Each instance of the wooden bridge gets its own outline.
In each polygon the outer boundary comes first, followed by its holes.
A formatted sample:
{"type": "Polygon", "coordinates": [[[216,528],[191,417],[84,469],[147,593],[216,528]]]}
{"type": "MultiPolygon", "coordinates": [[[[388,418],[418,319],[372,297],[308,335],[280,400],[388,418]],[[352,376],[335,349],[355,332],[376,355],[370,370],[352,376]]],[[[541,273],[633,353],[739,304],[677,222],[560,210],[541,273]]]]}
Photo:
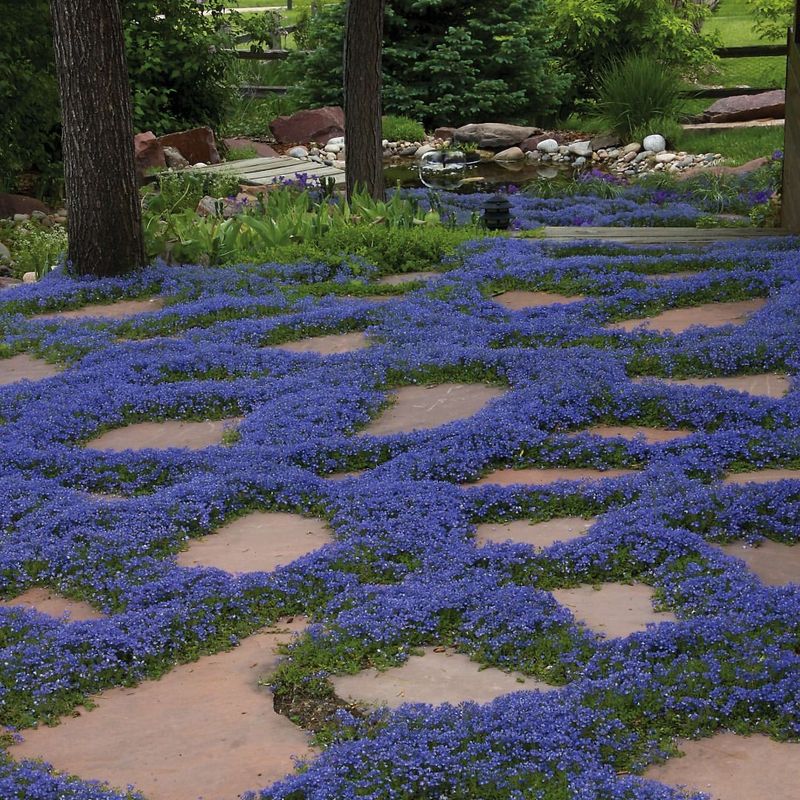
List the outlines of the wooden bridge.
{"type": "Polygon", "coordinates": [[[220,164],[191,168],[193,172],[206,173],[218,173],[238,176],[243,184],[268,185],[286,180],[297,180],[299,175],[304,174],[310,178],[330,177],[334,179],[336,186],[343,186],[345,182],[345,173],[342,169],[321,164],[317,162],[287,157],[260,157],[256,158],[225,162],[220,164]]]}

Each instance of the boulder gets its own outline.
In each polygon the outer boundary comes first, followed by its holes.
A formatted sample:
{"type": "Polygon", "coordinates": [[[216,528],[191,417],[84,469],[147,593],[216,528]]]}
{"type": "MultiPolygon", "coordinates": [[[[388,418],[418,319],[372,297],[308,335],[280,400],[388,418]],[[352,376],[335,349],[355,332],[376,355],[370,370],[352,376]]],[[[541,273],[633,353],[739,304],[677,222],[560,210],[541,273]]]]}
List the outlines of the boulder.
{"type": "Polygon", "coordinates": [[[653,134],[644,138],[643,145],[645,151],[653,153],[659,153],[666,150],[666,140],[661,134],[653,134]]]}
{"type": "Polygon", "coordinates": [[[226,147],[230,150],[250,149],[255,150],[257,157],[277,157],[280,155],[268,144],[247,138],[235,137],[231,137],[223,140],[226,147]]]}
{"type": "Polygon", "coordinates": [[[164,158],[165,158],[167,167],[177,170],[184,169],[190,165],[188,161],[183,156],[176,148],[167,146],[163,148],[164,158]]]}
{"type": "Polygon", "coordinates": [[[155,135],[151,130],[146,132],[139,133],[134,136],[134,142],[135,164],[137,173],[141,176],[147,169],[165,169],[167,165],[166,162],[163,147],[155,135]]]}
{"type": "Polygon", "coordinates": [[[718,176],[735,176],[748,174],[761,168],[768,164],[771,160],[767,157],[759,157],[743,164],[734,167],[728,166],[715,166],[709,167],[697,166],[693,166],[683,171],[681,177],[690,177],[700,174],[710,174],[718,176]]]}
{"type": "Polygon", "coordinates": [[[755,95],[744,95],[719,99],[703,112],[703,119],[708,122],[731,122],[770,118],[779,119],[785,117],[785,90],[775,90],[755,95]]]}
{"type": "Polygon", "coordinates": [[[589,141],[576,141],[568,145],[568,152],[571,154],[584,159],[592,155],[592,148],[589,141]]]}
{"type": "Polygon", "coordinates": [[[479,148],[504,149],[519,145],[529,137],[542,133],[541,129],[533,127],[526,127],[501,123],[481,123],[465,125],[455,130],[453,136],[453,140],[459,142],[469,142],[477,144],[479,148]]]}
{"type": "Polygon", "coordinates": [[[0,218],[9,218],[13,219],[15,215],[20,214],[30,215],[35,211],[41,211],[46,214],[50,212],[45,204],[35,198],[17,194],[0,193],[0,218]]]}
{"type": "Polygon", "coordinates": [[[642,149],[642,145],[637,142],[633,142],[624,146],[623,151],[626,155],[632,152],[635,154],[640,152],[642,149]]]}
{"type": "Polygon", "coordinates": [[[520,161],[524,159],[525,154],[521,148],[517,146],[514,146],[506,149],[496,154],[494,160],[499,162],[520,161]]]}
{"type": "Polygon", "coordinates": [[[0,262],[11,262],[11,254],[9,249],[0,241],[0,262]]]}
{"type": "Polygon", "coordinates": [[[536,149],[541,152],[548,154],[554,154],[559,152],[559,144],[557,140],[550,138],[542,141],[537,144],[536,149]]]}
{"type": "Polygon", "coordinates": [[[542,133],[527,138],[519,145],[523,152],[537,151],[539,143],[552,138],[552,133],[542,133]]]}
{"type": "Polygon", "coordinates": [[[217,149],[213,131],[208,126],[160,136],[158,140],[163,147],[173,147],[178,150],[185,159],[191,164],[202,162],[206,164],[217,164],[221,160],[217,149]]]}
{"type": "Polygon", "coordinates": [[[433,135],[435,139],[448,140],[452,140],[454,134],[456,129],[452,127],[445,127],[436,128],[433,135]]]}
{"type": "Polygon", "coordinates": [[[333,138],[344,136],[344,113],[341,107],[334,106],[300,111],[291,115],[278,117],[270,123],[270,128],[277,142],[285,144],[304,144],[312,141],[322,145],[326,144],[333,138]]]}
{"type": "Polygon", "coordinates": [[[309,152],[307,148],[303,146],[298,145],[289,149],[286,154],[288,156],[294,158],[301,159],[305,159],[309,157],[309,152]]]}
{"type": "Polygon", "coordinates": [[[592,150],[605,150],[619,146],[621,144],[621,140],[618,135],[609,133],[600,135],[593,138],[590,143],[592,150]]]}

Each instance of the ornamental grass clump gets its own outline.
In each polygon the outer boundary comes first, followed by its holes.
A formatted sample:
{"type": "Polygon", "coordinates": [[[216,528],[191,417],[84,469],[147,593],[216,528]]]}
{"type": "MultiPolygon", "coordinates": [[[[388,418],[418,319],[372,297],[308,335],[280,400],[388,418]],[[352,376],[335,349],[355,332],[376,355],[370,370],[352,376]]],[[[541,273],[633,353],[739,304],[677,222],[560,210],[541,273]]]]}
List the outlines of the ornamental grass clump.
{"type": "Polygon", "coordinates": [[[642,136],[651,133],[661,133],[665,125],[673,129],[681,103],[681,80],[675,69],[664,65],[659,59],[647,54],[637,54],[611,62],[599,78],[597,94],[597,107],[602,119],[608,127],[628,141],[640,140],[642,136]]]}

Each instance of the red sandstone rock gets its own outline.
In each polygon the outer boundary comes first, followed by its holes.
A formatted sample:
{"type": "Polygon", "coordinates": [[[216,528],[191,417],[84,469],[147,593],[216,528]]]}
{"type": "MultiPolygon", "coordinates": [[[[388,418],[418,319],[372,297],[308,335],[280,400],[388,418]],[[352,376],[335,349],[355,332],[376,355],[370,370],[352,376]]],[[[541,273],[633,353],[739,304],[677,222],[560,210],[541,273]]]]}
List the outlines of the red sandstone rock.
{"type": "Polygon", "coordinates": [[[17,194],[0,193],[0,218],[13,218],[15,214],[26,214],[30,215],[33,211],[40,211],[48,215],[49,209],[45,204],[35,198],[17,194]]]}
{"type": "Polygon", "coordinates": [[[137,172],[143,174],[146,169],[153,168],[166,169],[166,162],[163,147],[155,135],[151,130],[143,133],[139,133],[134,136],[135,159],[137,172]]]}
{"type": "Polygon", "coordinates": [[[160,136],[158,140],[163,147],[175,147],[192,165],[201,162],[207,164],[215,164],[220,162],[220,157],[216,147],[214,133],[208,126],[160,136]]]}
{"type": "Polygon", "coordinates": [[[289,116],[279,116],[270,123],[270,128],[278,143],[285,144],[304,144],[312,141],[324,146],[331,138],[344,136],[344,113],[341,107],[324,107],[319,109],[303,110],[289,116]]]}
{"type": "Polygon", "coordinates": [[[525,152],[536,152],[538,144],[541,142],[551,138],[556,138],[550,133],[543,133],[537,135],[531,136],[522,141],[519,146],[525,152]]]}
{"type": "Polygon", "coordinates": [[[445,126],[435,129],[434,134],[434,138],[438,139],[447,140],[452,140],[454,134],[456,129],[452,127],[445,126]]]}
{"type": "Polygon", "coordinates": [[[784,117],[785,111],[785,90],[774,90],[755,95],[746,95],[722,98],[711,105],[703,114],[705,120],[711,122],[731,122],[770,118],[780,119],[784,117]]]}
{"type": "Polygon", "coordinates": [[[224,139],[224,143],[229,150],[244,149],[252,149],[256,151],[257,156],[262,157],[276,157],[280,154],[272,148],[269,144],[252,140],[247,138],[242,138],[236,137],[234,138],[228,138],[224,139]]]}

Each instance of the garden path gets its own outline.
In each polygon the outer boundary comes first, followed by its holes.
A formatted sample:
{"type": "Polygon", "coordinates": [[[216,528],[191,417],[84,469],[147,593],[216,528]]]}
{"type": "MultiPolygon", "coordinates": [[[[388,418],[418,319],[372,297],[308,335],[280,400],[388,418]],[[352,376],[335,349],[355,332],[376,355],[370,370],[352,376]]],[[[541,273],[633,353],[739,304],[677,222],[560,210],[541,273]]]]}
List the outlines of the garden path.
{"type": "Polygon", "coordinates": [[[345,173],[343,169],[314,162],[287,157],[257,157],[259,158],[246,159],[190,168],[193,172],[218,174],[217,173],[237,175],[243,184],[266,185],[283,181],[299,181],[298,175],[304,174],[310,178],[319,178],[326,177],[333,178],[337,187],[345,184],[345,173]]]}

